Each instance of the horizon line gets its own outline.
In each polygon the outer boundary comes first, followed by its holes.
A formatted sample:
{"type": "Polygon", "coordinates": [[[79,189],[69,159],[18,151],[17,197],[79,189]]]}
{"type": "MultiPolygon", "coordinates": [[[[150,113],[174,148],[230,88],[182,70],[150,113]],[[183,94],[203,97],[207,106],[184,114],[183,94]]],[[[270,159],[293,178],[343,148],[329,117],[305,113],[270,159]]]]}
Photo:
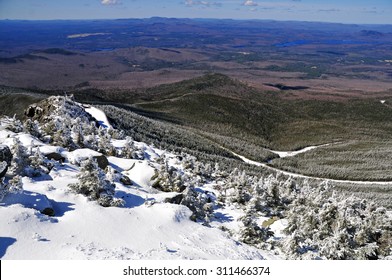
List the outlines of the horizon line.
{"type": "Polygon", "coordinates": [[[170,17],[154,16],[149,17],[139,18],[101,18],[89,19],[85,18],[75,19],[60,19],[62,18],[54,19],[19,19],[15,18],[15,19],[8,18],[0,19],[0,21],[47,21],[45,22],[54,21],[105,21],[128,20],[145,20],[158,19],[162,19],[193,20],[205,20],[228,21],[259,21],[280,22],[288,22],[309,23],[330,24],[353,25],[367,25],[378,26],[383,25],[388,26],[392,26],[392,23],[365,23],[351,22],[343,23],[345,22],[322,21],[300,20],[290,20],[268,19],[261,19],[251,18],[247,19],[239,18],[202,18],[198,17],[192,18],[170,17]]]}

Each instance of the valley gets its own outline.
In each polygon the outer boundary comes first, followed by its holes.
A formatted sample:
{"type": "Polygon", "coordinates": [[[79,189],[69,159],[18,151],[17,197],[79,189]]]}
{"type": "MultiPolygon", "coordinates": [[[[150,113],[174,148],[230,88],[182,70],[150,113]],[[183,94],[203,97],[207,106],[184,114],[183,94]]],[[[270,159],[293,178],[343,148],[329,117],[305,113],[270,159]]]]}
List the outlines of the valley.
{"type": "Polygon", "coordinates": [[[25,245],[33,251],[29,258],[36,259],[220,259],[230,256],[236,259],[389,259],[391,244],[390,212],[392,208],[392,30],[390,25],[371,25],[252,20],[226,20],[150,18],[144,19],[53,21],[0,20],[0,144],[12,150],[13,164],[2,162],[0,216],[8,222],[4,236],[18,237],[14,245],[0,246],[0,257],[15,259],[26,257],[22,249],[25,245]],[[109,227],[96,238],[90,236],[101,218],[109,227]],[[55,214],[32,203],[38,195],[55,214]],[[127,235],[121,235],[116,227],[125,221],[127,235]],[[338,232],[350,242],[340,242],[332,232],[338,232]],[[22,224],[29,232],[20,236],[18,230],[22,224]],[[150,237],[149,245],[140,241],[147,233],[150,237]],[[107,241],[107,236],[118,236],[117,241],[107,241]],[[97,157],[108,163],[101,167],[97,157]],[[88,221],[82,226],[77,216],[88,221]],[[330,248],[336,242],[346,246],[330,248]],[[17,161],[24,153],[25,163],[17,161]],[[93,184],[89,183],[89,177],[98,180],[93,184]],[[330,222],[330,216],[342,223],[330,222]],[[101,189],[90,189],[97,184],[101,189]]]}

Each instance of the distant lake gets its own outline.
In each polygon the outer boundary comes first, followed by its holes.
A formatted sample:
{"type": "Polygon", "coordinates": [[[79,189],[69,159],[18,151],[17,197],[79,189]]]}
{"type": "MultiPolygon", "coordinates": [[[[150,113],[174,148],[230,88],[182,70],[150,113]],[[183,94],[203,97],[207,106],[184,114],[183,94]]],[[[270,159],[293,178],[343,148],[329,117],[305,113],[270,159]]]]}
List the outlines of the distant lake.
{"type": "Polygon", "coordinates": [[[350,40],[324,40],[320,41],[314,40],[295,40],[297,41],[287,42],[276,44],[273,46],[280,47],[288,47],[304,45],[361,45],[370,44],[370,45],[382,43],[383,42],[370,42],[366,41],[350,40]]]}
{"type": "Polygon", "coordinates": [[[116,49],[114,48],[96,48],[91,51],[112,51],[116,49]]]}

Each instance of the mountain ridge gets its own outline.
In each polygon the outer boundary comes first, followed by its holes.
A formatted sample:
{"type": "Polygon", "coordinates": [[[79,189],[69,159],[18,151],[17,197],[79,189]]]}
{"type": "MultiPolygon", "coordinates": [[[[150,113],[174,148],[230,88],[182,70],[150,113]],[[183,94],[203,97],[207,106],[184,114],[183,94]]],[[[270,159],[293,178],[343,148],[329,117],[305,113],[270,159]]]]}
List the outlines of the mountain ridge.
{"type": "Polygon", "coordinates": [[[2,235],[16,240],[0,250],[4,252],[2,259],[238,259],[266,259],[282,258],[305,259],[319,258],[332,259],[369,259],[379,258],[388,259],[391,247],[388,237],[392,230],[388,212],[372,203],[353,198],[347,198],[333,191],[327,182],[313,185],[280,175],[268,175],[254,176],[240,170],[219,164],[224,162],[203,162],[186,153],[175,153],[126,137],[123,132],[107,125],[101,126],[103,113],[98,109],[89,108],[90,114],[85,113],[85,107],[68,97],[58,97],[54,96],[33,106],[37,112],[48,115],[22,121],[10,117],[1,119],[0,141],[11,148],[13,157],[6,175],[1,181],[0,215],[6,226],[2,228],[2,235]],[[317,215],[320,223],[329,222],[328,213],[340,209],[334,217],[346,223],[330,224],[331,230],[315,236],[312,227],[306,231],[308,215],[317,215]],[[338,230],[353,242],[340,249],[332,248],[327,245],[335,241],[334,230],[338,230]],[[107,160],[107,166],[104,171],[96,162],[95,156],[104,156],[107,160]],[[63,159],[50,159],[44,156],[53,153],[61,155],[63,159]],[[49,103],[53,110],[36,110],[44,105],[49,103]],[[105,229],[97,233],[96,228],[105,223],[105,229]],[[361,211],[361,219],[354,215],[355,211],[361,211]],[[348,224],[352,232],[348,233],[344,226],[348,224]],[[369,233],[365,236],[361,235],[364,230],[369,233]]]}

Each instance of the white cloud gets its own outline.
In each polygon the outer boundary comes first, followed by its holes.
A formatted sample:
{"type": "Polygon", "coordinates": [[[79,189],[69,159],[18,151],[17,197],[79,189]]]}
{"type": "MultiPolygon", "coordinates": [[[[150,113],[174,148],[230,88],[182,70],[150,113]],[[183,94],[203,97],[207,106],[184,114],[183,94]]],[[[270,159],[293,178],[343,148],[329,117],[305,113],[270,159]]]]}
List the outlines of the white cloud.
{"type": "Polygon", "coordinates": [[[258,6],[258,3],[257,3],[252,0],[247,0],[242,4],[245,6],[258,6]]]}
{"type": "Polygon", "coordinates": [[[318,12],[339,12],[342,10],[338,9],[333,8],[329,9],[319,9],[318,12]]]}
{"type": "Polygon", "coordinates": [[[206,7],[215,6],[219,7],[223,5],[219,2],[200,1],[189,0],[185,0],[185,5],[189,7],[196,6],[198,6],[197,5],[206,7]]]}
{"type": "Polygon", "coordinates": [[[119,3],[119,1],[117,0],[101,0],[101,4],[106,5],[115,5],[119,3]]]}

